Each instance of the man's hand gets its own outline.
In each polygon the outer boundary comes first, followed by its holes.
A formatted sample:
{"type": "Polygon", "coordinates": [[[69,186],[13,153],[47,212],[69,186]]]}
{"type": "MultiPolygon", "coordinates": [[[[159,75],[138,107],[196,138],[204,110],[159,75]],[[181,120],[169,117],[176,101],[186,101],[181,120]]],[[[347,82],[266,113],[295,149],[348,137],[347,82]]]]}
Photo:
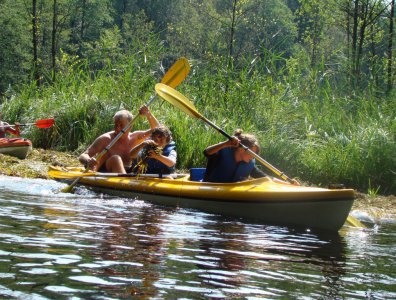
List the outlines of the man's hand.
{"type": "Polygon", "coordinates": [[[150,111],[148,107],[144,105],[141,107],[140,106],[139,113],[142,115],[146,116],[151,113],[150,112],[150,111]]]}

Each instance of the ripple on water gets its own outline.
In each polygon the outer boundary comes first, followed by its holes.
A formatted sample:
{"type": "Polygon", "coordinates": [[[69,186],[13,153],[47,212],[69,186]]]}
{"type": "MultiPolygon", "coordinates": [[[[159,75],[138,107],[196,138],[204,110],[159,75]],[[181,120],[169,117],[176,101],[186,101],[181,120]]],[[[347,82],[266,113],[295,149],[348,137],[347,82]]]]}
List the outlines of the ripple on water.
{"type": "Polygon", "coordinates": [[[394,288],[395,276],[391,270],[395,270],[395,228],[393,224],[381,224],[374,229],[360,230],[348,229],[337,235],[319,235],[303,232],[296,232],[288,228],[255,224],[189,209],[168,208],[151,204],[145,201],[113,197],[93,193],[85,189],[77,189],[76,194],[66,194],[55,192],[65,185],[50,181],[9,179],[0,180],[0,298],[31,299],[53,299],[63,295],[71,299],[127,299],[133,296],[150,299],[205,298],[218,299],[256,299],[269,298],[324,299],[363,298],[368,295],[377,298],[395,297],[394,288]]]}
{"type": "Polygon", "coordinates": [[[99,285],[116,286],[123,285],[127,283],[114,282],[102,279],[103,278],[92,276],[70,276],[69,279],[81,282],[95,285],[99,285]]]}
{"type": "Polygon", "coordinates": [[[48,275],[57,273],[57,271],[51,269],[41,268],[33,268],[29,270],[21,270],[20,272],[26,273],[34,275],[48,275]]]}

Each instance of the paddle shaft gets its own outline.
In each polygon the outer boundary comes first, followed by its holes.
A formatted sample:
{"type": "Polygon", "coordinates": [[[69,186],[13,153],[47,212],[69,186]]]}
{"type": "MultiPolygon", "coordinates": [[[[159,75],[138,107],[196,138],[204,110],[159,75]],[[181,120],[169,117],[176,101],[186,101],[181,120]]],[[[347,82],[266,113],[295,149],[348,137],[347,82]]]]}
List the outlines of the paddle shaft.
{"type": "MultiPolygon", "coordinates": [[[[161,82],[170,86],[175,87],[181,83],[186,77],[190,69],[190,67],[186,58],[180,58],[169,70],[164,76],[161,82]]],[[[139,115],[138,113],[117,135],[109,144],[107,147],[106,147],[97,155],[96,160],[101,159],[118,140],[124,133],[130,129],[139,115]]],[[[146,105],[147,107],[154,101],[158,94],[153,94],[150,98],[146,105]]]]}
{"type": "MultiPolygon", "coordinates": [[[[139,114],[137,114],[117,135],[97,156],[96,159],[98,160],[102,158],[109,150],[119,139],[120,137],[132,127],[137,118],[138,118],[139,114]]],[[[148,107],[155,99],[156,98],[156,94],[152,96],[151,96],[149,100],[149,101],[144,105],[148,107]]]]}
{"type": "MultiPolygon", "coordinates": [[[[290,182],[291,183],[295,183],[295,182],[282,172],[273,166],[271,164],[261,157],[256,153],[250,149],[245,145],[241,143],[238,145],[241,147],[256,159],[272,171],[277,175],[283,179],[290,182]]],[[[231,140],[233,137],[217,126],[209,120],[203,116],[201,114],[200,118],[205,122],[222,134],[231,140]]]]}
{"type": "MultiPolygon", "coordinates": [[[[186,58],[182,57],[176,62],[172,66],[166,73],[161,81],[161,82],[170,86],[174,88],[180,84],[187,76],[190,70],[190,66],[186,58]]],[[[100,160],[118,140],[127,130],[131,128],[136,119],[137,119],[138,115],[136,115],[121,131],[111,142],[107,147],[106,147],[97,155],[96,160],[100,160]]],[[[81,177],[78,177],[73,181],[71,185],[64,189],[63,188],[63,192],[70,192],[76,184],[77,184],[81,177]]],[[[153,102],[157,95],[158,94],[153,94],[145,106],[149,106],[153,102]]],[[[89,168],[88,166],[85,170],[85,172],[88,172],[89,168]]]]}
{"type": "MultiPolygon", "coordinates": [[[[232,139],[232,137],[224,131],[203,116],[199,113],[191,101],[179,92],[175,90],[171,87],[161,83],[157,83],[155,88],[157,92],[162,98],[194,118],[201,119],[229,139],[232,139]]],[[[268,168],[277,175],[283,179],[290,182],[290,183],[299,185],[299,183],[295,180],[290,179],[289,177],[266,161],[257,154],[251,150],[246,146],[240,143],[239,145],[260,162],[268,168]]]]}
{"type": "MultiPolygon", "coordinates": [[[[273,166],[246,146],[240,143],[239,146],[241,147],[263,164],[283,179],[288,181],[291,183],[295,183],[295,182],[282,172],[273,166]]],[[[229,139],[232,139],[232,136],[231,136],[223,130],[207,119],[203,116],[201,114],[200,118],[205,122],[229,139]]],[[[363,224],[357,219],[350,215],[348,215],[346,222],[352,226],[360,228],[364,228],[367,227],[363,224]]]]}
{"type": "MultiPolygon", "coordinates": [[[[51,127],[54,123],[54,119],[45,119],[41,120],[38,120],[38,121],[34,123],[29,123],[19,124],[17,125],[21,127],[24,126],[29,126],[34,125],[40,128],[47,128],[51,127]]],[[[17,126],[15,125],[17,124],[10,124],[8,125],[0,125],[0,128],[13,127],[17,126]]]]}
{"type": "MultiPolygon", "coordinates": [[[[15,124],[12,124],[8,125],[1,125],[0,128],[6,128],[13,127],[11,128],[15,127],[15,124]]],[[[24,124],[22,125],[18,125],[21,126],[27,126],[31,124],[24,124]]]]}
{"type": "MultiPolygon", "coordinates": [[[[94,158],[98,161],[106,154],[115,143],[119,140],[121,136],[131,128],[138,117],[140,115],[138,114],[133,117],[133,118],[117,135],[97,156],[94,158]]],[[[82,177],[77,177],[70,185],[63,190],[63,192],[70,192],[79,181],[82,177]]],[[[153,102],[156,97],[156,93],[155,95],[151,96],[149,100],[146,104],[146,106],[148,106],[153,102]]],[[[87,166],[84,171],[84,173],[89,172],[90,168],[91,167],[87,166]]]]}
{"type": "MultiPolygon", "coordinates": [[[[108,146],[107,146],[97,155],[96,160],[100,160],[109,150],[118,140],[121,136],[133,126],[133,124],[139,115],[138,113],[117,135],[109,144],[108,146]]],[[[182,68],[176,72],[171,74],[172,76],[168,77],[166,73],[162,81],[172,86],[176,86],[181,82],[180,78],[186,78],[180,76],[181,72],[185,69],[183,68],[182,68]]],[[[147,108],[156,98],[158,94],[155,94],[151,96],[149,100],[146,104],[147,108]]]]}

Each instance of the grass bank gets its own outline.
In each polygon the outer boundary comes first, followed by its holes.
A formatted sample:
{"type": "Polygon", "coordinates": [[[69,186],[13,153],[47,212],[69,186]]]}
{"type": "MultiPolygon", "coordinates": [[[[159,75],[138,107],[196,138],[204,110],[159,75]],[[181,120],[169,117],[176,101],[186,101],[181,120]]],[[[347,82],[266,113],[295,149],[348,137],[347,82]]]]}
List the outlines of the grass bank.
{"type": "MultiPolygon", "coordinates": [[[[282,70],[265,71],[267,66],[263,64],[243,68],[229,67],[223,61],[215,59],[208,62],[192,61],[192,71],[186,81],[177,88],[194,103],[200,113],[230,134],[238,127],[256,134],[262,147],[260,155],[290,177],[297,177],[303,181],[325,186],[330,183],[343,183],[350,187],[371,194],[396,194],[396,133],[396,104],[393,95],[384,96],[368,89],[357,93],[335,85],[336,80],[323,72],[307,71],[303,76],[290,61],[282,70]]],[[[2,99],[4,119],[10,122],[30,122],[52,116],[56,117],[56,125],[49,130],[29,128],[23,134],[32,140],[36,147],[71,152],[76,155],[85,149],[99,134],[112,129],[112,117],[117,110],[124,108],[136,113],[141,105],[145,103],[154,92],[154,85],[161,80],[163,73],[156,59],[147,60],[141,56],[137,55],[120,64],[115,63],[98,71],[92,72],[88,63],[77,59],[70,61],[65,59],[56,83],[38,88],[34,86],[25,86],[2,99]]],[[[200,121],[186,115],[158,99],[150,108],[160,121],[170,127],[178,147],[178,168],[184,169],[206,165],[202,151],[207,145],[221,141],[224,137],[200,121]]],[[[134,128],[147,128],[147,123],[139,118],[134,128]]]]}

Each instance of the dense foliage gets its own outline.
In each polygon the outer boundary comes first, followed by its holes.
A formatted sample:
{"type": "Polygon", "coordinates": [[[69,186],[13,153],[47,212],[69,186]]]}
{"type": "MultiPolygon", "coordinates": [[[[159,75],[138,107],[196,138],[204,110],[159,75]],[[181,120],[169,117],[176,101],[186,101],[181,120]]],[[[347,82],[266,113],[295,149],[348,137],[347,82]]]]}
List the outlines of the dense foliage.
{"type": "MultiPolygon", "coordinates": [[[[50,116],[56,116],[56,125],[52,130],[27,129],[24,133],[39,147],[80,152],[100,134],[112,128],[112,115],[121,107],[135,112],[154,92],[154,86],[178,57],[186,56],[193,67],[188,79],[177,89],[194,102],[201,114],[228,132],[240,127],[259,136],[262,147],[261,155],[272,164],[292,177],[318,184],[340,182],[365,191],[394,193],[396,189],[396,127],[393,58],[393,1],[359,0],[326,1],[312,0],[210,0],[206,1],[174,0],[116,0],[49,0],[16,1],[4,0],[0,5],[1,42],[0,55],[0,89],[3,118],[10,122],[33,121],[50,116]]],[[[207,145],[225,138],[198,120],[192,119],[158,99],[151,107],[157,117],[171,128],[178,146],[179,157],[178,166],[182,169],[205,164],[202,151],[207,145]]],[[[147,128],[145,120],[139,119],[134,128],[147,128]]]]}

